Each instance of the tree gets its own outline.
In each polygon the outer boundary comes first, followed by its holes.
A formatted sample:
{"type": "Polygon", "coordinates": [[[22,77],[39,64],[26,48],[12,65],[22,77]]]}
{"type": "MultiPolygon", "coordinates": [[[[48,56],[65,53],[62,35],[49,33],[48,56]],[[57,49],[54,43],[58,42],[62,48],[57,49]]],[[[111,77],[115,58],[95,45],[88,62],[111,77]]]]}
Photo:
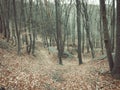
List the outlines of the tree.
{"type": "Polygon", "coordinates": [[[15,28],[17,37],[17,40],[18,44],[17,42],[18,46],[18,51],[17,52],[19,56],[20,54],[20,49],[21,51],[20,42],[20,33],[18,29],[17,20],[16,9],[16,5],[15,0],[13,0],[13,4],[14,14],[15,28]]]}
{"type": "MultiPolygon", "coordinates": [[[[65,42],[67,42],[67,50],[69,50],[69,35],[70,35],[70,28],[69,27],[71,27],[69,26],[70,24],[69,23],[70,23],[70,18],[69,18],[70,17],[71,8],[72,8],[72,0],[70,0],[69,4],[68,5],[64,5],[62,10],[64,11],[65,10],[65,12],[61,13],[65,15],[63,16],[64,18],[63,18],[63,22],[64,22],[64,40],[63,40],[63,46],[65,46],[65,42]]],[[[63,47],[64,48],[64,47],[63,47]]],[[[64,50],[63,51],[64,51],[64,50]]]]}
{"type": "MultiPolygon", "coordinates": [[[[35,55],[35,46],[36,38],[35,40],[37,33],[36,35],[37,28],[33,27],[35,29],[32,30],[33,36],[32,51],[32,54],[35,55]]],[[[38,14],[37,16],[38,12],[38,0],[36,2],[36,10],[35,17],[36,15],[35,20],[37,20],[38,14]]],[[[35,22],[35,24],[36,24],[36,23],[35,22]]],[[[35,25],[34,24],[34,26],[35,26],[35,25]]]]}
{"type": "Polygon", "coordinates": [[[112,44],[111,48],[113,53],[114,49],[114,40],[115,36],[114,38],[115,34],[115,0],[112,0],[113,4],[112,7],[113,11],[112,14],[112,18],[111,22],[112,26],[111,37],[111,46],[112,44]]]}
{"type": "Polygon", "coordinates": [[[73,9],[73,15],[72,19],[73,17],[72,22],[72,41],[74,47],[75,45],[75,30],[76,20],[76,16],[75,18],[76,12],[74,8],[73,9]]]}
{"type": "Polygon", "coordinates": [[[6,26],[6,30],[7,38],[7,42],[9,42],[10,38],[10,14],[11,14],[10,10],[12,5],[10,3],[13,1],[5,1],[5,5],[6,3],[5,7],[6,7],[5,11],[6,17],[5,15],[6,19],[5,18],[6,26]]]}
{"type": "Polygon", "coordinates": [[[6,14],[5,11],[6,10],[5,3],[5,1],[1,0],[0,3],[0,9],[1,13],[0,14],[1,18],[1,22],[3,31],[4,37],[7,38],[7,34],[6,23],[6,16],[5,18],[6,14]],[[4,11],[4,7],[5,9],[4,11]]]}
{"type": "Polygon", "coordinates": [[[104,49],[103,44],[103,33],[102,35],[103,30],[102,23],[101,16],[100,14],[100,19],[99,26],[100,26],[99,30],[100,34],[100,39],[101,49],[101,53],[104,54],[103,47],[104,49]]]}
{"type": "Polygon", "coordinates": [[[86,43],[90,43],[89,44],[89,46],[88,45],[88,44],[87,45],[88,50],[87,48],[88,52],[89,52],[89,49],[90,48],[88,47],[90,46],[92,58],[96,57],[95,56],[94,48],[92,42],[90,34],[90,20],[88,11],[87,6],[88,6],[86,0],[84,3],[84,0],[82,0],[83,11],[85,20],[85,28],[86,32],[87,42],[86,43]]]}
{"type": "Polygon", "coordinates": [[[81,11],[81,5],[80,0],[76,0],[76,4],[77,14],[77,26],[78,40],[78,54],[79,64],[82,64],[82,60],[81,49],[81,23],[80,16],[81,18],[80,11],[81,13],[80,9],[81,11]]]}
{"type": "Polygon", "coordinates": [[[25,41],[26,46],[26,50],[28,53],[28,38],[26,26],[27,26],[26,23],[26,19],[27,17],[25,15],[25,0],[21,0],[21,15],[20,13],[21,17],[21,25],[23,29],[23,32],[25,33],[21,34],[23,39],[24,39],[24,40],[23,44],[25,41]]]}
{"type": "Polygon", "coordinates": [[[109,36],[108,29],[108,25],[106,15],[106,9],[105,4],[105,0],[100,0],[100,9],[102,22],[103,26],[104,40],[106,51],[108,59],[110,71],[112,71],[113,67],[113,60],[111,52],[111,46],[109,36]]]}
{"type": "Polygon", "coordinates": [[[56,16],[56,25],[57,39],[57,44],[58,54],[59,60],[59,64],[63,64],[62,61],[62,53],[63,55],[62,46],[63,46],[62,43],[63,45],[62,41],[62,37],[61,24],[61,11],[60,7],[61,9],[60,4],[60,0],[55,0],[56,16]]]}
{"type": "Polygon", "coordinates": [[[0,31],[1,35],[3,32],[3,28],[2,21],[2,17],[0,13],[0,31]]]}
{"type": "Polygon", "coordinates": [[[120,0],[117,0],[117,22],[116,35],[116,51],[115,58],[114,67],[112,71],[113,77],[117,79],[120,79],[120,0]]]}

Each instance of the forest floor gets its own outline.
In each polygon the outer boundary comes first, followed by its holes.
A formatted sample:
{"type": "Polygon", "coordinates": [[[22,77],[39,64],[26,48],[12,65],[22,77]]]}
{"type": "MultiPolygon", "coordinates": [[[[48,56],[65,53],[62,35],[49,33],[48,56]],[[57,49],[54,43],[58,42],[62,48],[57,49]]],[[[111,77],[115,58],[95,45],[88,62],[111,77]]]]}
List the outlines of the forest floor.
{"type": "Polygon", "coordinates": [[[16,50],[9,50],[0,48],[0,87],[4,87],[7,90],[120,90],[120,81],[112,78],[109,72],[107,60],[92,60],[88,62],[81,64],[83,65],[78,65],[78,60],[77,60],[74,58],[69,58],[63,59],[63,65],[61,65],[57,64],[57,56],[54,54],[49,54],[47,49],[41,47],[37,48],[36,56],[31,56],[24,53],[23,55],[17,57],[16,50]]]}

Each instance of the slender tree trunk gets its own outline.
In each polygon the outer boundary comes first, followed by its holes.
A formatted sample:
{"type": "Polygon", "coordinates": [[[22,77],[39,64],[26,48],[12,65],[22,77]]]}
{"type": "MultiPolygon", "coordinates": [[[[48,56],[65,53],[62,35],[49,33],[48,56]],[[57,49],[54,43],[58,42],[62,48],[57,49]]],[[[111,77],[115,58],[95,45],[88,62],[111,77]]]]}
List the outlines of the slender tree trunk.
{"type": "MultiPolygon", "coordinates": [[[[0,5],[1,13],[1,17],[3,29],[3,34],[6,39],[7,37],[7,32],[5,19],[7,19],[5,17],[6,13],[5,15],[5,10],[3,9],[4,7],[3,8],[4,4],[5,6],[4,1],[0,1],[0,5]]],[[[5,8],[6,10],[6,7],[5,8]]]]}
{"type": "Polygon", "coordinates": [[[27,48],[28,48],[28,54],[30,54],[32,50],[32,22],[33,24],[32,19],[32,9],[33,5],[32,7],[33,0],[29,0],[29,13],[30,11],[29,18],[29,36],[30,42],[27,48]]]}
{"type": "Polygon", "coordinates": [[[80,0],[76,0],[76,4],[77,14],[77,26],[78,40],[78,53],[79,65],[82,64],[82,57],[81,52],[82,54],[81,49],[81,19],[80,21],[81,17],[80,19],[81,15],[80,16],[81,5],[80,0]]]}
{"type": "Polygon", "coordinates": [[[56,30],[57,34],[57,47],[58,51],[59,63],[60,64],[62,65],[63,64],[62,61],[62,52],[63,54],[62,49],[62,38],[61,25],[61,12],[60,7],[61,9],[60,4],[60,0],[55,0],[56,16],[56,28],[57,32],[56,30]]]}
{"type": "Polygon", "coordinates": [[[115,32],[115,0],[113,0],[113,6],[112,4],[113,9],[112,22],[112,26],[111,39],[111,46],[112,44],[111,49],[113,53],[114,51],[114,44],[115,32]]]}
{"type": "Polygon", "coordinates": [[[107,22],[106,13],[105,0],[100,0],[100,6],[101,16],[103,23],[103,27],[104,37],[104,41],[106,50],[109,63],[110,72],[111,70],[112,72],[113,66],[113,60],[111,52],[111,46],[109,36],[108,30],[108,26],[107,22]]]}
{"type": "Polygon", "coordinates": [[[87,9],[87,4],[86,6],[83,0],[82,1],[83,9],[85,17],[86,22],[85,20],[86,25],[85,30],[86,28],[86,34],[89,44],[91,51],[92,58],[95,58],[95,54],[93,45],[90,34],[90,23],[87,9]]]}
{"type": "Polygon", "coordinates": [[[0,16],[0,33],[3,33],[3,27],[2,23],[1,14],[0,16]]]}
{"type": "Polygon", "coordinates": [[[69,49],[69,42],[68,44],[69,40],[68,42],[69,38],[69,34],[68,36],[69,31],[68,26],[69,19],[71,8],[71,7],[67,9],[65,13],[65,18],[64,23],[65,21],[64,26],[64,40],[63,45],[64,47],[66,40],[67,42],[67,49],[69,49]]]}
{"type": "Polygon", "coordinates": [[[102,56],[104,54],[103,47],[103,34],[102,33],[103,29],[102,25],[101,14],[100,16],[100,31],[99,29],[100,34],[100,38],[101,50],[102,56]]]}
{"type": "MultiPolygon", "coordinates": [[[[37,34],[36,33],[37,29],[36,31],[37,28],[33,30],[33,41],[32,50],[32,54],[35,55],[35,47],[36,39],[35,39],[37,34]]],[[[36,15],[35,20],[37,20],[37,16],[38,12],[37,14],[38,10],[37,7],[38,9],[38,0],[37,0],[36,11],[36,15]]]]}
{"type": "Polygon", "coordinates": [[[20,42],[20,34],[18,30],[17,22],[16,9],[16,5],[15,0],[13,0],[13,4],[14,14],[15,26],[17,38],[18,51],[17,52],[19,56],[20,54],[20,49],[21,51],[20,42]]]}
{"type": "Polygon", "coordinates": [[[72,14],[74,14],[73,18],[72,27],[72,41],[74,47],[75,45],[75,21],[76,23],[75,16],[75,10],[74,13],[72,14]]]}
{"type": "MultiPolygon", "coordinates": [[[[16,26],[14,24],[16,23],[12,22],[12,27],[11,25],[12,29],[12,45],[16,46],[17,42],[17,38],[15,34],[16,32],[14,31],[16,31],[14,27],[16,26]]],[[[12,19],[13,21],[15,20],[13,19],[12,19]]]]}
{"type": "Polygon", "coordinates": [[[10,37],[10,27],[9,23],[11,22],[9,22],[10,16],[10,0],[8,1],[6,1],[6,7],[7,5],[6,10],[6,22],[7,34],[7,43],[9,41],[10,37]]]}
{"type": "Polygon", "coordinates": [[[27,28],[26,22],[25,9],[25,7],[26,3],[24,1],[26,0],[21,0],[21,13],[22,21],[23,25],[22,23],[23,26],[23,30],[25,34],[25,38],[26,50],[28,53],[28,38],[27,31],[26,26],[27,28]]]}
{"type": "Polygon", "coordinates": [[[82,53],[84,53],[84,47],[85,41],[85,37],[84,26],[83,28],[82,32],[83,30],[82,41],[82,53]]]}
{"type": "Polygon", "coordinates": [[[89,46],[88,38],[86,36],[86,45],[87,53],[90,53],[89,46]]]}

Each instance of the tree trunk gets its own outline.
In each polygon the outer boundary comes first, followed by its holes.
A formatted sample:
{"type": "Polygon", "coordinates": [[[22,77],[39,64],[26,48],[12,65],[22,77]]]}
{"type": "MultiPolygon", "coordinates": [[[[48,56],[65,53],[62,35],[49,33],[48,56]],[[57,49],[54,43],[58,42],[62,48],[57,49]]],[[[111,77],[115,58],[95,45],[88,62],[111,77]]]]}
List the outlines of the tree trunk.
{"type": "Polygon", "coordinates": [[[112,44],[111,49],[113,53],[114,51],[114,43],[115,31],[115,0],[113,0],[113,7],[112,5],[113,9],[112,21],[111,24],[112,22],[112,26],[111,39],[111,46],[112,44]]]}
{"type": "Polygon", "coordinates": [[[102,33],[103,29],[102,25],[101,14],[100,16],[100,31],[99,29],[100,34],[100,38],[101,50],[102,56],[104,54],[103,47],[103,34],[102,33]]]}
{"type": "Polygon", "coordinates": [[[78,53],[79,65],[82,64],[82,60],[81,49],[81,23],[80,18],[81,14],[80,16],[81,5],[80,0],[76,0],[76,4],[77,14],[77,26],[78,40],[78,53]]]}
{"type": "Polygon", "coordinates": [[[56,30],[57,34],[57,47],[58,51],[59,63],[60,64],[62,65],[63,64],[62,61],[62,52],[63,54],[62,50],[62,46],[63,42],[62,44],[62,38],[61,25],[61,12],[60,7],[61,9],[60,4],[60,0],[55,0],[56,16],[56,28],[57,32],[56,30]]]}
{"type": "Polygon", "coordinates": [[[9,23],[11,22],[9,22],[10,16],[10,1],[6,1],[6,23],[7,35],[7,43],[9,41],[10,37],[10,27],[9,23]]]}
{"type": "Polygon", "coordinates": [[[28,51],[28,38],[27,31],[26,26],[27,28],[26,22],[25,9],[25,4],[27,3],[23,2],[26,0],[21,0],[21,15],[22,19],[21,17],[22,21],[22,24],[24,28],[23,27],[23,31],[25,34],[25,39],[24,37],[26,46],[26,51],[28,51]]]}
{"type": "Polygon", "coordinates": [[[108,30],[108,26],[107,22],[106,13],[105,0],[100,0],[100,6],[101,16],[103,23],[103,27],[104,37],[104,41],[106,50],[109,63],[109,67],[111,72],[113,68],[113,60],[111,52],[111,48],[110,44],[111,46],[110,42],[108,30]]]}
{"type": "Polygon", "coordinates": [[[16,5],[15,0],[13,0],[13,4],[14,14],[15,26],[17,38],[18,51],[17,52],[19,56],[20,54],[20,49],[21,51],[20,42],[20,34],[18,30],[17,22],[16,11],[16,5]]]}
{"type": "Polygon", "coordinates": [[[0,14],[0,33],[3,33],[3,29],[1,16],[0,14]]]}
{"type": "Polygon", "coordinates": [[[83,9],[85,17],[85,22],[86,26],[85,27],[86,31],[86,35],[88,40],[91,51],[92,58],[95,58],[95,54],[93,45],[90,34],[90,23],[87,9],[87,5],[85,4],[83,0],[82,1],[83,9]]]}
{"type": "Polygon", "coordinates": [[[82,35],[83,33],[82,38],[82,53],[84,53],[84,47],[85,41],[85,37],[84,26],[83,28],[82,32],[83,30],[82,35]]]}
{"type": "Polygon", "coordinates": [[[120,0],[117,0],[117,23],[116,36],[116,49],[115,60],[114,67],[112,73],[114,78],[119,79],[120,79],[120,0]]]}
{"type": "Polygon", "coordinates": [[[72,29],[72,41],[74,47],[75,45],[75,21],[76,23],[75,16],[75,12],[74,10],[73,16],[72,29]]]}
{"type": "Polygon", "coordinates": [[[29,18],[29,37],[30,41],[28,47],[27,45],[28,50],[28,54],[30,54],[32,50],[32,22],[33,24],[32,19],[32,4],[33,0],[29,0],[29,13],[30,11],[29,18]]]}
{"type": "MultiPolygon", "coordinates": [[[[0,4],[1,13],[1,17],[3,29],[3,34],[6,39],[7,37],[7,33],[5,20],[5,10],[3,9],[4,7],[3,8],[4,2],[5,1],[1,1],[0,4]]],[[[6,9],[6,8],[5,7],[5,9],[6,9]]]]}

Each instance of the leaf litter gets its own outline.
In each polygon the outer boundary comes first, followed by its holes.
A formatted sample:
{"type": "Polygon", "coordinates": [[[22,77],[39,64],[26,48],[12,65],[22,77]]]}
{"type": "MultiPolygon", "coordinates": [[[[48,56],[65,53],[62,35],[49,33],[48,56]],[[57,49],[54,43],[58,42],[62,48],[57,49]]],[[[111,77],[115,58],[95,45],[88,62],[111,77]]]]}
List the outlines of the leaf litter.
{"type": "Polygon", "coordinates": [[[120,90],[120,81],[112,78],[109,72],[107,60],[103,60],[91,61],[81,64],[83,65],[78,65],[78,61],[74,58],[73,58],[70,60],[63,59],[64,66],[63,64],[62,66],[57,64],[57,56],[48,53],[47,49],[43,48],[39,48],[41,49],[37,50],[36,57],[31,56],[26,54],[19,56],[17,56],[15,51],[9,52],[4,49],[1,49],[0,47],[0,87],[4,87],[7,90],[120,90]]]}

